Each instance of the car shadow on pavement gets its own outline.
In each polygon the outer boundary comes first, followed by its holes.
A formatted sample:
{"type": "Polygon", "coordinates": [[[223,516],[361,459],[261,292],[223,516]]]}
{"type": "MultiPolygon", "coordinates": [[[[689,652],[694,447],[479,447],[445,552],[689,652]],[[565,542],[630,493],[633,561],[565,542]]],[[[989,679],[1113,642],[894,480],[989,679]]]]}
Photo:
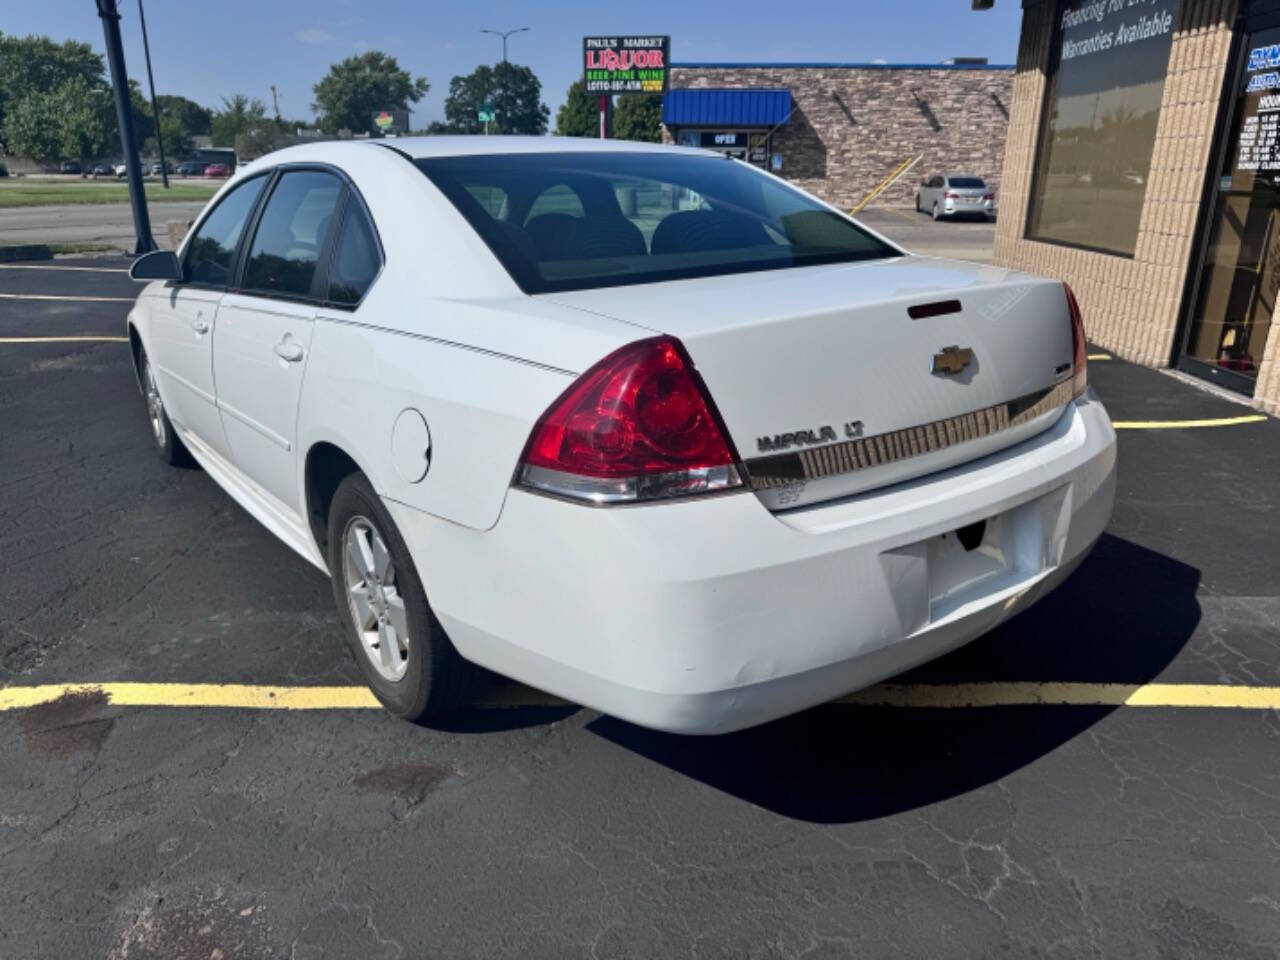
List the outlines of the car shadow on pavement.
{"type": "MultiPolygon", "coordinates": [[[[963,794],[1009,775],[1079,735],[1116,708],[1023,706],[938,709],[828,705],[753,729],[718,737],[688,737],[654,732],[605,716],[588,725],[593,732],[671,769],[780,815],[818,823],[852,822],[896,814],[963,794]]],[[[1068,581],[1033,608],[950,655],[894,680],[903,683],[965,683],[1007,681],[1143,684],[1154,680],[1188,642],[1201,617],[1196,595],[1199,570],[1123,539],[1104,534],[1093,553],[1068,581]]]]}

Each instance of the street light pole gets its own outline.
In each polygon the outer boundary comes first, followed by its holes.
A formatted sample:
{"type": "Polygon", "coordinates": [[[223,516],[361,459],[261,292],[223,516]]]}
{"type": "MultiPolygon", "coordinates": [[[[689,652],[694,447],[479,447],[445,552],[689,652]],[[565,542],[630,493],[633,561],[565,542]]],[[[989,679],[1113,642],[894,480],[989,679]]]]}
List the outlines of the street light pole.
{"type": "Polygon", "coordinates": [[[508,41],[508,37],[516,33],[529,31],[531,29],[527,26],[506,31],[501,31],[489,29],[480,29],[481,33],[493,34],[502,38],[503,50],[503,55],[502,59],[504,63],[508,60],[507,53],[508,41]]]}
{"type": "MultiPolygon", "coordinates": [[[[480,29],[481,33],[493,34],[502,38],[503,50],[502,64],[508,64],[507,49],[509,36],[516,33],[529,31],[531,29],[527,26],[505,31],[501,31],[489,29],[480,29]]],[[[500,100],[504,109],[504,117],[506,113],[505,85],[506,75],[504,71],[503,78],[503,88],[500,92],[500,100]]],[[[488,132],[488,122],[486,122],[486,135],[488,132]]]]}
{"type": "Polygon", "coordinates": [[[148,38],[142,4],[142,0],[138,0],[138,8],[146,62],[155,128],[155,132],[161,168],[163,185],[166,191],[169,187],[167,165],[165,157],[160,117],[156,95],[150,55],[148,38]]]}
{"type": "Polygon", "coordinates": [[[119,25],[120,17],[115,0],[95,0],[98,13],[103,22],[105,43],[118,121],[121,144],[125,162],[136,235],[135,256],[157,249],[153,237],[146,203],[132,118],[132,112],[119,25]]]}

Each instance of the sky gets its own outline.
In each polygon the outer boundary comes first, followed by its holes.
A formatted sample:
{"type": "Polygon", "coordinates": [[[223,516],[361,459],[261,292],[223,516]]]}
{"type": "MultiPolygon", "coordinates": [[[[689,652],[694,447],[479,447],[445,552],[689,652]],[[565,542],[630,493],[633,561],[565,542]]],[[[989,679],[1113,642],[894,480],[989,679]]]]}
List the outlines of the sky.
{"type": "MultiPolygon", "coordinates": [[[[997,0],[993,10],[974,12],[968,0],[647,0],[643,3],[602,3],[597,0],[463,0],[449,3],[400,0],[219,0],[211,5],[177,0],[144,0],[157,93],[182,95],[211,108],[236,92],[259,98],[271,109],[271,84],[278,88],[280,113],[288,119],[311,119],[312,87],[334,62],[374,48],[393,55],[410,73],[428,78],[432,89],[413,109],[413,128],[441,119],[451,77],[501,60],[501,39],[479,31],[530,28],[509,38],[510,61],[530,66],[543,84],[543,98],[551,109],[551,126],[569,85],[582,73],[581,38],[589,34],[669,34],[674,63],[743,61],[936,62],[955,56],[987,56],[992,63],[1014,62],[1021,16],[1020,0],[997,0]]],[[[104,36],[94,0],[6,1],[0,32],[86,41],[102,53],[104,36]]],[[[147,87],[136,0],[119,0],[128,73],[147,87]]]]}

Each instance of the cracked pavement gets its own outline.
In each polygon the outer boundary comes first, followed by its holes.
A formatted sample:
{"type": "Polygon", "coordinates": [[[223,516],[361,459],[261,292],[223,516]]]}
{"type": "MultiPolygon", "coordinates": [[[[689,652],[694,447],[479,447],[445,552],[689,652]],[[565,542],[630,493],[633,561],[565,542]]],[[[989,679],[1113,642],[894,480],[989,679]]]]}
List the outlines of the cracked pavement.
{"type": "MultiPolygon", "coordinates": [[[[1274,711],[1013,707],[948,710],[831,706],[726,738],[659,735],[574,706],[471,709],[424,728],[375,711],[273,712],[121,708],[89,693],[0,717],[0,958],[165,958],[699,957],[1011,957],[1272,958],[1280,954],[1280,721],[1274,711]]],[[[155,459],[124,344],[0,345],[0,685],[119,680],[286,684],[358,684],[340,638],[326,581],[256,524],[199,470],[169,470],[155,459]]],[[[940,683],[994,680],[1280,685],[1280,423],[1235,428],[1123,433],[1116,518],[1093,555],[1056,594],[986,637],[905,679],[940,683]]],[[[1234,416],[1247,410],[1164,375],[1113,361],[1091,363],[1090,376],[1117,420],[1234,416]]],[[[0,310],[0,335],[120,334],[127,303],[7,303],[0,310]]],[[[0,291],[132,295],[122,275],[0,271],[0,291]]]]}

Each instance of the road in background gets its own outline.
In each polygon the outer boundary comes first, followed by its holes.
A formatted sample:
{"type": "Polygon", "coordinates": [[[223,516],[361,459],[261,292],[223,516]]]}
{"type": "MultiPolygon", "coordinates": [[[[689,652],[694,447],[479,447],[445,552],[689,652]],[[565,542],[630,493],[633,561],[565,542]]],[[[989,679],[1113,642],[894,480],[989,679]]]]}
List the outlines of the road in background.
{"type": "MultiPolygon", "coordinates": [[[[0,214],[0,246],[27,244],[93,244],[114,245],[123,250],[132,248],[136,236],[129,204],[73,204],[69,205],[6,208],[0,214]]],[[[154,239],[162,249],[169,247],[165,224],[169,220],[190,220],[196,217],[205,205],[204,201],[149,203],[154,239]]]]}
{"type": "Polygon", "coordinates": [[[948,220],[934,221],[929,215],[904,206],[872,206],[860,212],[857,217],[860,222],[900,244],[912,252],[923,255],[988,263],[992,262],[995,227],[995,221],[973,220],[948,220]]]}

